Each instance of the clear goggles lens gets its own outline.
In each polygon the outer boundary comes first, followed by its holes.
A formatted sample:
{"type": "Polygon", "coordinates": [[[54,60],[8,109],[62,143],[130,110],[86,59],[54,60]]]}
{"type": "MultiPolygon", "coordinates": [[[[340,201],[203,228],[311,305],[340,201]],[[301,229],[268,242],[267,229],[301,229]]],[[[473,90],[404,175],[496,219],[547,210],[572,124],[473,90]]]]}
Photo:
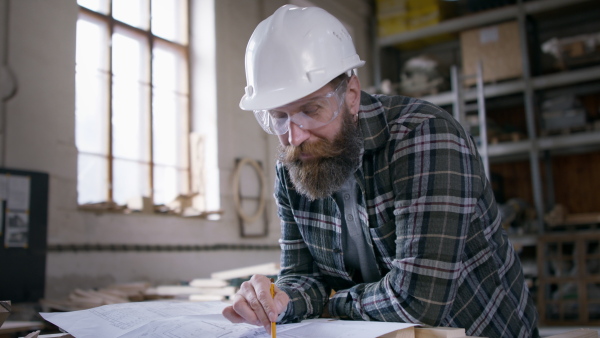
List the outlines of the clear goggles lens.
{"type": "Polygon", "coordinates": [[[288,132],[289,128],[289,123],[293,123],[303,129],[310,130],[325,126],[334,120],[339,114],[340,109],[344,100],[347,80],[343,80],[336,89],[322,96],[298,101],[300,111],[290,114],[287,112],[275,109],[267,110],[254,110],[254,115],[261,126],[267,133],[277,135],[282,135],[288,132]]]}

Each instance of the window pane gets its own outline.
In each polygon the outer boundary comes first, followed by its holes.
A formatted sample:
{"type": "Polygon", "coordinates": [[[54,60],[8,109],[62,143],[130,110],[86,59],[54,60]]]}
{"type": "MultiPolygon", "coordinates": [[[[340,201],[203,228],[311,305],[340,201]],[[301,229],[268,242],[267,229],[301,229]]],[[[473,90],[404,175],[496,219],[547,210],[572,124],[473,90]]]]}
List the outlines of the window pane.
{"type": "Polygon", "coordinates": [[[113,162],[113,199],[117,204],[122,205],[126,204],[129,199],[142,196],[148,197],[150,196],[149,179],[149,165],[147,164],[127,160],[115,159],[113,162]]]}
{"type": "Polygon", "coordinates": [[[76,58],[77,71],[84,69],[92,71],[101,70],[108,71],[108,53],[109,39],[107,31],[108,27],[105,22],[84,14],[80,14],[79,20],[77,22],[76,58]]]}
{"type": "Polygon", "coordinates": [[[146,162],[149,161],[150,146],[149,127],[149,109],[150,91],[148,83],[149,73],[147,65],[148,55],[147,45],[141,36],[137,37],[121,30],[114,35],[113,42],[113,65],[114,69],[113,90],[113,114],[111,123],[113,127],[113,155],[119,158],[146,162]]]}
{"type": "Polygon", "coordinates": [[[149,160],[150,146],[148,112],[149,89],[147,85],[142,85],[125,81],[119,82],[115,81],[113,88],[113,115],[112,119],[113,133],[113,152],[114,156],[120,158],[147,162],[149,160]]]}
{"type": "Polygon", "coordinates": [[[78,156],[78,176],[77,180],[78,184],[78,203],[81,204],[102,202],[107,200],[108,186],[108,166],[107,159],[102,156],[84,154],[80,153],[78,156]]]}
{"type": "Polygon", "coordinates": [[[154,166],[154,204],[166,204],[172,201],[180,194],[186,194],[189,192],[187,187],[189,186],[188,181],[188,172],[185,170],[179,170],[173,167],[159,166],[154,166]]]}
{"type": "Polygon", "coordinates": [[[76,62],[76,143],[78,151],[103,155],[108,155],[108,126],[107,122],[109,97],[108,92],[109,78],[107,73],[108,65],[108,36],[106,23],[81,13],[77,25],[76,62]]]}
{"type": "Polygon", "coordinates": [[[155,91],[155,95],[153,101],[153,160],[155,163],[183,168],[187,168],[188,138],[188,120],[187,116],[188,106],[187,98],[182,96],[175,95],[172,93],[161,91],[155,91]]]}
{"type": "Polygon", "coordinates": [[[131,81],[139,81],[145,83],[149,83],[149,50],[146,37],[124,29],[116,28],[112,43],[113,71],[114,76],[125,78],[131,81]]]}
{"type": "Polygon", "coordinates": [[[108,87],[109,79],[107,73],[78,71],[76,74],[76,144],[78,151],[82,152],[99,154],[104,156],[108,155],[108,87]]]}
{"type": "MultiPolygon", "coordinates": [[[[147,30],[149,21],[149,0],[113,0],[112,14],[115,19],[123,22],[132,26],[147,30]]],[[[170,0],[165,1],[169,2],[170,0]]]]}
{"type": "Polygon", "coordinates": [[[152,0],[152,33],[157,36],[161,37],[165,39],[183,44],[187,44],[187,28],[188,24],[187,19],[188,17],[187,0],[172,0],[168,1],[162,0],[152,0]]]}
{"type": "Polygon", "coordinates": [[[108,0],[78,0],[77,3],[81,6],[85,7],[93,11],[98,12],[104,14],[108,14],[109,4],[108,0]]]}
{"type": "Polygon", "coordinates": [[[159,41],[155,41],[155,46],[153,50],[153,87],[178,92],[184,94],[188,94],[188,78],[186,74],[188,73],[187,60],[183,52],[166,44],[159,41]]]}

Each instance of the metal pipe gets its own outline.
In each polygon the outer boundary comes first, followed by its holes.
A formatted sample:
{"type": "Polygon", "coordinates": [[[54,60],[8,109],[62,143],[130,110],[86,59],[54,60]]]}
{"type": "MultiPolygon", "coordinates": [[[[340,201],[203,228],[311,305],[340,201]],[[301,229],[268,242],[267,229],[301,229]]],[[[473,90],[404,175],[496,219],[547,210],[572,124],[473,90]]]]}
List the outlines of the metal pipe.
{"type": "Polygon", "coordinates": [[[457,66],[453,65],[451,68],[451,81],[452,95],[453,115],[456,120],[468,131],[468,126],[466,122],[466,112],[464,99],[463,94],[462,80],[457,66]]]}
{"type": "Polygon", "coordinates": [[[531,147],[529,153],[530,170],[531,174],[534,202],[537,215],[538,231],[540,234],[544,232],[544,224],[543,219],[545,212],[544,204],[542,194],[542,188],[539,161],[539,150],[536,129],[534,103],[533,99],[534,95],[531,77],[526,30],[525,14],[523,1],[519,0],[518,5],[520,9],[518,12],[519,36],[522,62],[523,72],[523,81],[525,85],[525,108],[528,136],[531,143],[531,147]]]}
{"type": "Polygon", "coordinates": [[[482,158],[486,175],[489,181],[491,179],[489,165],[489,159],[487,145],[488,147],[487,136],[486,113],[485,98],[483,88],[483,67],[481,59],[477,65],[477,75],[476,79],[477,95],[478,114],[479,120],[479,128],[480,142],[479,153],[482,158]]]}
{"type": "MultiPolygon", "coordinates": [[[[381,70],[382,63],[381,56],[381,52],[379,47],[375,42],[372,46],[373,50],[372,50],[374,62],[373,73],[373,83],[374,87],[379,88],[381,84],[382,79],[381,70]]],[[[377,19],[373,18],[370,23],[371,25],[371,31],[372,41],[377,41],[378,36],[377,27],[377,19]]]]}

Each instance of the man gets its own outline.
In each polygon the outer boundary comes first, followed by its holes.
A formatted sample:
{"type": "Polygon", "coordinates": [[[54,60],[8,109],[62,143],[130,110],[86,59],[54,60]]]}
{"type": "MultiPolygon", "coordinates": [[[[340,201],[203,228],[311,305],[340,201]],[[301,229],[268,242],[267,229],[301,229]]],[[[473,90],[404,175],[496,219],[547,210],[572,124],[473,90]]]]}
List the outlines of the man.
{"type": "Polygon", "coordinates": [[[282,230],[281,247],[281,271],[276,284],[276,295],[271,299],[268,278],[256,275],[240,287],[232,305],[222,312],[231,322],[244,322],[269,327],[270,322],[288,323],[319,316],[371,321],[391,321],[466,328],[467,335],[491,337],[537,337],[537,313],[524,281],[521,264],[500,224],[501,218],[474,142],[448,113],[428,102],[401,96],[391,97],[364,93],[353,70],[363,65],[347,32],[339,21],[322,9],[285,5],[257,26],[249,42],[246,52],[247,87],[239,107],[252,111],[266,132],[278,135],[281,145],[277,170],[275,193],[282,230]]]}

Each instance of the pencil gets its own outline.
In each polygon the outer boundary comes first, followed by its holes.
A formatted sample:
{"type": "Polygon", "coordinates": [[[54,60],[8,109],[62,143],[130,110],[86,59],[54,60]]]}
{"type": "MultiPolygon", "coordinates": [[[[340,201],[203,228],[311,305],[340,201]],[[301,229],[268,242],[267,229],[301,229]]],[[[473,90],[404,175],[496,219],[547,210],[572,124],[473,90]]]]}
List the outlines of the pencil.
{"type": "MultiPolygon", "coordinates": [[[[271,336],[272,338],[276,338],[276,324],[275,322],[271,322],[271,336]]],[[[270,292],[272,297],[274,298],[275,294],[274,283],[271,283],[270,288],[270,292]]]]}

